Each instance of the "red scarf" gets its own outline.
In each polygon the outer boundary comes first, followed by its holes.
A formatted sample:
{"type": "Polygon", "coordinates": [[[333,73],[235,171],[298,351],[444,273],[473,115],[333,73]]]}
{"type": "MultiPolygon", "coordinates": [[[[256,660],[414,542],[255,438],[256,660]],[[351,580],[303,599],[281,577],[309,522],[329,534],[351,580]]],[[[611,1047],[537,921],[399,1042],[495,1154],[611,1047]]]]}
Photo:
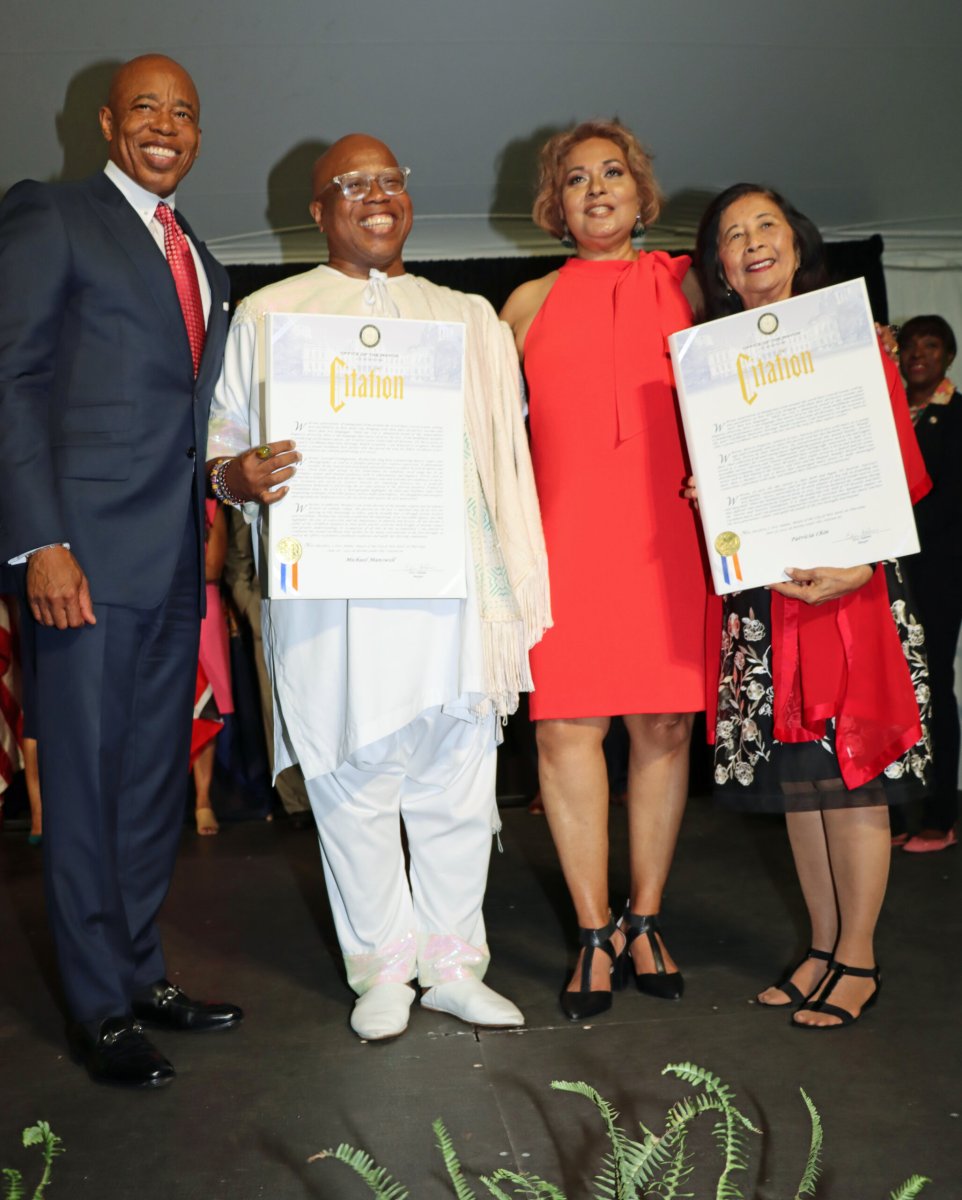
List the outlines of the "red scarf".
{"type": "Polygon", "coordinates": [[[692,261],[686,256],[673,257],[662,251],[639,254],[638,260],[618,278],[614,293],[615,384],[619,443],[641,434],[656,409],[664,408],[673,413],[675,408],[673,376],[667,342],[667,335],[689,327],[692,321],[691,309],[679,286],[692,261]],[[658,321],[638,322],[638,313],[658,315],[658,321]]]}

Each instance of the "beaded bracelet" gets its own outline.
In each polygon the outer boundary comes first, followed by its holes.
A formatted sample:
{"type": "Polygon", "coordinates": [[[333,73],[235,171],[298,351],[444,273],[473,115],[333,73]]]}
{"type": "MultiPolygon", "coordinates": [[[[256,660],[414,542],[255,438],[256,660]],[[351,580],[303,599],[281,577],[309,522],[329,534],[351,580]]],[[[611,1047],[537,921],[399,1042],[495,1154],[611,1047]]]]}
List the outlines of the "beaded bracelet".
{"type": "Polygon", "coordinates": [[[233,459],[228,456],[217,460],[211,469],[208,476],[210,491],[213,497],[220,502],[235,507],[240,507],[243,501],[232,492],[226,481],[226,471],[233,459]]]}

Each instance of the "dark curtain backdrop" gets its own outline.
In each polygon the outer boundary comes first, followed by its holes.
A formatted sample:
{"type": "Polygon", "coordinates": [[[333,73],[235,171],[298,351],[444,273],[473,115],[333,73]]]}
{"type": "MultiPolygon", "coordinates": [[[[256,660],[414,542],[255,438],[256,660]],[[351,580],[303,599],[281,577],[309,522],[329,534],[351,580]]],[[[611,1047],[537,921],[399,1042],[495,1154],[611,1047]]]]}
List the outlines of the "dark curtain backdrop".
{"type": "MultiPolygon", "coordinates": [[[[504,258],[420,262],[407,261],[406,269],[435,283],[465,292],[484,295],[498,312],[514,288],[530,279],[544,275],[560,266],[565,260],[565,256],[554,257],[504,258]]],[[[878,234],[864,240],[826,244],[829,271],[834,282],[865,276],[873,312],[877,321],[887,323],[888,315],[887,300],[882,263],[883,240],[878,234]]],[[[228,267],[234,304],[260,287],[309,269],[307,264],[237,265],[228,267]]]]}
{"type": "MultiPolygon", "coordinates": [[[[522,283],[559,267],[567,256],[550,257],[509,258],[418,262],[413,260],[406,263],[407,270],[440,285],[485,296],[498,311],[512,291],[522,283]]],[[[537,769],[532,726],[527,719],[527,697],[522,697],[520,711],[508,722],[498,764],[498,794],[501,804],[517,804],[530,798],[537,789],[537,769]]],[[[864,240],[827,244],[826,249],[830,275],[834,283],[861,276],[865,278],[875,319],[886,324],[889,315],[882,263],[883,239],[877,235],[864,240]]],[[[228,267],[234,304],[257,289],[308,269],[307,264],[239,265],[228,267]]],[[[706,795],[711,789],[711,760],[705,749],[704,715],[698,717],[692,741],[690,789],[692,795],[706,795]]],[[[627,754],[622,723],[615,722],[605,744],[613,795],[624,791],[624,770],[627,754]]]]}

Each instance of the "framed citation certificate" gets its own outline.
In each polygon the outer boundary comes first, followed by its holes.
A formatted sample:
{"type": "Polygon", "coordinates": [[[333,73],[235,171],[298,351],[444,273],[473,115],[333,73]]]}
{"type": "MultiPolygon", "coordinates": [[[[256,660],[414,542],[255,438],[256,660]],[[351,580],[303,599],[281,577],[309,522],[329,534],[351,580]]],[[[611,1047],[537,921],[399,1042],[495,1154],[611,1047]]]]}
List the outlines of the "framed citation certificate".
{"type": "Polygon", "coordinates": [[[455,598],[465,596],[464,433],[463,392],[465,326],[457,323],[324,315],[268,313],[265,319],[266,440],[293,439],[303,457],[286,496],[267,510],[268,595],[273,599],[366,599],[455,598]]]}
{"type": "Polygon", "coordinates": [[[699,506],[715,590],[722,594],[786,580],[786,568],[847,567],[918,552],[919,546],[880,351],[863,280],[855,280],[720,319],[669,336],[669,342],[684,429],[698,492],[699,506]]]}

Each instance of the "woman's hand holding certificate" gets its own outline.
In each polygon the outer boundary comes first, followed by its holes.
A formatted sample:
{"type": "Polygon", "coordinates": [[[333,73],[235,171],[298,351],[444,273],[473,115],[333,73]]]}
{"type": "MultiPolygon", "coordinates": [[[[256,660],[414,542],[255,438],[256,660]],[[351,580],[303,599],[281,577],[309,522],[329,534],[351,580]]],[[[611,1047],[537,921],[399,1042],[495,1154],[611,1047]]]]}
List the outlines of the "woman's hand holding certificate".
{"type": "Polygon", "coordinates": [[[791,582],[771,584],[771,589],[787,597],[815,606],[837,599],[864,586],[872,576],[874,568],[867,564],[847,568],[829,567],[820,567],[808,569],[787,568],[785,572],[790,578],[791,582]]]}

